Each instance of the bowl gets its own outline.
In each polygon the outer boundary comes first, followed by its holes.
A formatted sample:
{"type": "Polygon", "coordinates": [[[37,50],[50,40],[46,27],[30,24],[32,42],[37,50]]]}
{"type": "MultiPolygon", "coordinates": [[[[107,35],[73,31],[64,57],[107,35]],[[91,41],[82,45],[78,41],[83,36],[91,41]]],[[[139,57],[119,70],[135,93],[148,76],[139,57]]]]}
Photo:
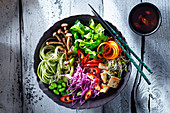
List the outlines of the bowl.
{"type": "MultiPolygon", "coordinates": [[[[99,24],[99,20],[95,17],[90,15],[74,15],[76,16],[71,16],[67,18],[61,20],[57,22],[51,27],[46,31],[40,39],[35,50],[34,57],[34,71],[37,78],[37,81],[41,90],[51,99],[58,104],[64,106],[68,108],[75,109],[86,109],[98,107],[105,104],[106,103],[110,101],[116,97],[123,89],[126,85],[129,79],[131,73],[132,67],[130,61],[128,64],[127,72],[123,72],[121,81],[118,87],[119,88],[113,89],[110,88],[108,92],[105,94],[99,96],[93,99],[91,99],[87,100],[82,106],[78,101],[73,107],[71,103],[65,103],[60,101],[61,96],[59,96],[55,94],[51,91],[48,89],[48,85],[41,82],[36,72],[37,72],[37,68],[39,63],[40,63],[39,52],[42,45],[49,37],[51,37],[53,32],[57,31],[57,29],[59,29],[62,23],[67,23],[69,24],[69,28],[72,26],[77,19],[81,21],[82,24],[87,24],[92,17],[96,23],[97,21],[99,24]]],[[[124,39],[122,35],[117,29],[117,28],[110,23],[108,22],[117,33],[124,39]]],[[[106,34],[110,34],[106,31],[105,32],[106,34]]]]}
{"type": "Polygon", "coordinates": [[[134,32],[139,35],[143,36],[147,36],[152,34],[156,32],[159,28],[161,24],[162,19],[161,14],[159,10],[156,6],[152,4],[147,2],[142,2],[144,3],[140,3],[133,7],[131,11],[130,12],[128,20],[129,25],[133,32],[134,32]]]}

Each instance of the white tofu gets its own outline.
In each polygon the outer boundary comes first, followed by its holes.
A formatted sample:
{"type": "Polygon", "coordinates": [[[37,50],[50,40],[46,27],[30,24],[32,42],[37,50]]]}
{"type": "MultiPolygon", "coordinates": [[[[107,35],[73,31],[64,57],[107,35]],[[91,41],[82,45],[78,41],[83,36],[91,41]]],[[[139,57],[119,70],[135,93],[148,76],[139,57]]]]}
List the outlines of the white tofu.
{"type": "Polygon", "coordinates": [[[110,87],[102,83],[102,89],[99,91],[102,93],[106,93],[109,89],[110,87]]]}
{"type": "Polygon", "coordinates": [[[110,87],[115,88],[117,88],[119,84],[120,80],[119,78],[112,76],[109,81],[107,85],[110,87]]]}
{"type": "Polygon", "coordinates": [[[100,74],[101,78],[102,82],[103,80],[103,83],[106,83],[107,81],[107,73],[102,73],[100,74]]]}
{"type": "Polygon", "coordinates": [[[108,70],[108,66],[102,63],[99,63],[99,64],[98,68],[101,69],[108,70]]]}

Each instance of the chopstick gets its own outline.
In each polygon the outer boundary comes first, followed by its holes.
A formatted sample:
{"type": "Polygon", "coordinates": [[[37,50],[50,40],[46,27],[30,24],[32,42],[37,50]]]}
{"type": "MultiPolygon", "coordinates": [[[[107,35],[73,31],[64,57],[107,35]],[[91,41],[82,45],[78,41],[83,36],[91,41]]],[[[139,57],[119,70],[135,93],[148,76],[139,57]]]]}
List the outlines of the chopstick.
{"type": "Polygon", "coordinates": [[[136,59],[152,74],[153,73],[152,70],[135,54],[134,51],[125,43],[124,40],[122,40],[122,38],[106,22],[104,22],[104,20],[98,15],[97,12],[94,11],[92,11],[99,18],[103,20],[103,24],[105,24],[105,26],[108,26],[109,29],[107,29],[109,31],[111,30],[113,32],[114,36],[116,36],[124,46],[127,47],[127,49],[130,51],[130,53],[132,53],[136,59]],[[111,29],[109,30],[109,29],[111,29]]]}
{"type": "Polygon", "coordinates": [[[143,72],[132,58],[129,54],[124,48],[121,44],[122,43],[126,48],[127,46],[127,48],[134,56],[143,66],[145,66],[146,69],[151,73],[152,73],[152,70],[150,69],[149,68],[137,55],[133,52],[134,51],[130,49],[130,48],[122,39],[111,27],[111,26],[106,23],[100,16],[93,8],[90,4],[87,4],[91,7],[93,14],[94,12],[94,15],[98,18],[101,23],[108,31],[112,36],[113,37],[117,36],[116,37],[118,38],[115,38],[115,40],[119,45],[120,47],[130,60],[141,74],[147,83],[150,85],[151,83],[144,73],[143,72]],[[118,40],[119,38],[120,42],[118,40]]]}

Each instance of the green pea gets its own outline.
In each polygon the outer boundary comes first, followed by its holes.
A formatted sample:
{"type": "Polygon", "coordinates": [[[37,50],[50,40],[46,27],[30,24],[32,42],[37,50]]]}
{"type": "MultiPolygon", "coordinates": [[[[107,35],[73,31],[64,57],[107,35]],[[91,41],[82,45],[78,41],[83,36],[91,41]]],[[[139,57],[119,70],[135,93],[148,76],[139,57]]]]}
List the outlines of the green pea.
{"type": "Polygon", "coordinates": [[[64,87],[66,87],[66,83],[63,82],[62,85],[64,87]]]}
{"type": "Polygon", "coordinates": [[[66,94],[69,94],[70,93],[67,89],[66,92],[66,94]]]}
{"type": "Polygon", "coordinates": [[[54,89],[54,87],[50,85],[49,88],[49,89],[53,90],[51,89],[54,89]]]}
{"type": "Polygon", "coordinates": [[[61,92],[61,95],[66,95],[66,93],[65,92],[61,92]]]}
{"type": "Polygon", "coordinates": [[[62,80],[60,80],[56,83],[60,84],[64,81],[62,80]]]}
{"type": "Polygon", "coordinates": [[[80,91],[76,93],[78,94],[76,95],[79,95],[83,92],[81,91],[80,91]]]}
{"type": "Polygon", "coordinates": [[[61,88],[60,90],[59,88],[59,92],[61,92],[65,91],[65,88],[61,88]]]}
{"type": "Polygon", "coordinates": [[[58,95],[59,95],[59,91],[54,89],[53,92],[58,95]]]}
{"type": "Polygon", "coordinates": [[[63,86],[59,84],[57,87],[59,89],[63,88],[61,87],[63,86]]]}
{"type": "Polygon", "coordinates": [[[57,86],[57,84],[55,83],[51,83],[51,87],[52,85],[55,89],[57,86]]]}
{"type": "Polygon", "coordinates": [[[69,77],[64,76],[63,79],[64,82],[67,82],[68,78],[69,77]]]}

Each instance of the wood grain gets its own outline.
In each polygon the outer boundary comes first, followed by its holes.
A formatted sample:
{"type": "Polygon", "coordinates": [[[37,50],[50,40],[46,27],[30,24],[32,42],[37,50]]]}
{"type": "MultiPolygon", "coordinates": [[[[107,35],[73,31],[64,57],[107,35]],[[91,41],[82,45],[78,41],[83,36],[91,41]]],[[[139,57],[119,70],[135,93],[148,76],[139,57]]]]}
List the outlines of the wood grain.
{"type": "Polygon", "coordinates": [[[23,76],[23,85],[24,101],[24,105],[23,109],[24,113],[45,113],[50,112],[50,113],[54,112],[61,113],[67,112],[71,113],[76,111],[74,110],[69,109],[58,105],[55,103],[44,94],[40,89],[37,83],[37,82],[33,67],[33,62],[34,64],[33,57],[35,48],[39,40],[45,31],[57,21],[64,15],[69,15],[69,12],[62,10],[64,6],[63,4],[68,5],[70,4],[67,0],[63,1],[57,0],[59,1],[41,0],[36,0],[38,1],[32,0],[23,0],[22,5],[23,9],[22,32],[22,48],[23,76]]]}
{"type": "MultiPolygon", "coordinates": [[[[133,6],[140,2],[140,0],[136,0],[130,1],[131,0],[123,1],[117,1],[107,0],[109,1],[104,1],[104,18],[112,23],[120,30],[124,37],[125,37],[128,44],[135,53],[139,56],[140,56],[141,42],[141,38],[131,31],[128,24],[128,16],[130,11],[133,6]]],[[[107,113],[111,113],[109,112],[116,113],[122,113],[131,112],[131,92],[135,77],[137,72],[135,67],[133,65],[131,76],[127,85],[121,93],[114,99],[110,102],[105,105],[104,106],[104,112],[107,113]]],[[[135,58],[134,60],[136,61],[135,58]]]]}
{"type": "MultiPolygon", "coordinates": [[[[33,56],[36,45],[41,37],[45,31],[57,21],[66,17],[77,14],[82,14],[90,12],[90,9],[87,4],[87,1],[82,1],[79,3],[75,0],[74,1],[64,0],[51,1],[41,0],[37,1],[31,0],[24,0],[22,3],[23,10],[22,31],[22,46],[23,64],[22,62],[23,68],[23,74],[24,104],[24,112],[29,113],[33,112],[38,113],[45,112],[43,113],[50,112],[55,112],[59,113],[70,112],[68,113],[75,112],[90,112],[92,113],[97,111],[101,111],[103,109],[100,108],[84,110],[71,110],[71,109],[60,106],[55,103],[49,98],[39,89],[34,72],[33,67],[33,56]]],[[[91,2],[93,6],[95,2],[91,2]]]]}
{"type": "Polygon", "coordinates": [[[0,53],[1,51],[0,60],[0,113],[21,113],[22,111],[21,91],[21,70],[20,51],[20,39],[19,20],[19,4],[18,0],[0,0],[0,53]]]}
{"type": "Polygon", "coordinates": [[[160,10],[162,15],[162,24],[160,28],[157,32],[150,36],[146,36],[145,47],[145,61],[148,65],[152,69],[154,73],[153,74],[149,74],[145,69],[144,71],[146,72],[148,76],[151,81],[151,85],[149,86],[143,82],[141,84],[138,91],[139,96],[138,99],[139,111],[142,113],[147,110],[147,112],[149,112],[148,107],[148,103],[150,108],[150,113],[169,113],[170,110],[169,105],[170,105],[169,101],[169,96],[170,78],[170,74],[169,76],[170,71],[169,69],[170,65],[169,61],[170,57],[170,40],[169,35],[170,37],[170,32],[168,31],[170,28],[170,6],[166,4],[170,4],[170,1],[166,0],[160,1],[162,0],[141,0],[144,2],[148,2],[152,3],[157,6],[160,10]],[[150,93],[150,98],[149,96],[150,93]]]}
{"type": "Polygon", "coordinates": [[[133,67],[131,76],[127,85],[121,93],[114,99],[103,106],[97,108],[80,110],[76,109],[73,110],[59,105],[55,103],[42,92],[39,87],[36,78],[33,67],[33,59],[34,51],[39,40],[45,31],[57,21],[71,15],[84,14],[89,14],[93,15],[88,5],[88,3],[92,5],[99,14],[118,28],[126,39],[128,44],[135,52],[139,56],[141,56],[141,46],[142,41],[141,37],[132,32],[129,27],[127,19],[130,11],[133,6],[141,2],[149,2],[155,4],[160,9],[162,16],[162,24],[160,28],[157,32],[150,36],[145,37],[145,46],[144,61],[154,72],[153,74],[149,74],[144,67],[144,72],[151,81],[152,85],[148,86],[146,82],[142,78],[138,88],[137,87],[137,92],[134,93],[135,105],[137,113],[169,113],[170,109],[169,97],[170,93],[169,89],[170,85],[170,71],[169,69],[170,65],[169,61],[170,57],[170,31],[169,33],[170,25],[170,0],[125,0],[127,1],[121,0],[117,1],[113,0],[57,0],[0,0],[0,49],[1,53],[0,58],[0,113],[63,113],[67,112],[72,113],[127,113],[134,112],[131,105],[131,93],[133,85],[137,72],[134,66],[133,67]]]}

